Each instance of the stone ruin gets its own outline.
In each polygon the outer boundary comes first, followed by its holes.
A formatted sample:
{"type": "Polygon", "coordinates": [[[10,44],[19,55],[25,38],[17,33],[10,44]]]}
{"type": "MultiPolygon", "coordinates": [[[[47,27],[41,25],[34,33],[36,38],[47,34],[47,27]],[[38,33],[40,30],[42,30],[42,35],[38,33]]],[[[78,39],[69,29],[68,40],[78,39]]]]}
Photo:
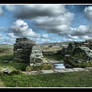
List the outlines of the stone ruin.
{"type": "Polygon", "coordinates": [[[35,45],[34,47],[33,45],[32,51],[30,57],[30,65],[37,64],[35,65],[40,64],[43,62],[43,56],[42,51],[39,45],[35,45]]]}
{"type": "MultiPolygon", "coordinates": [[[[23,62],[28,64],[31,65],[39,65],[45,62],[45,61],[48,62],[44,59],[43,54],[44,54],[41,49],[40,46],[41,45],[38,45],[33,41],[26,38],[18,38],[17,37],[16,42],[14,45],[14,52],[15,60],[19,62],[23,62]]],[[[70,62],[72,61],[78,63],[86,62],[90,62],[92,59],[92,48],[91,50],[92,46],[91,45],[92,43],[88,42],[90,41],[86,41],[84,42],[77,42],[69,43],[68,47],[66,47],[59,51],[59,54],[61,54],[61,58],[65,61],[64,62],[65,67],[72,67],[71,63],[70,62]]]]}
{"type": "Polygon", "coordinates": [[[32,41],[26,38],[18,38],[17,37],[16,42],[14,45],[14,52],[15,60],[18,61],[26,63],[30,63],[30,56],[33,45],[35,45],[35,42],[32,41]]]}
{"type": "Polygon", "coordinates": [[[64,63],[66,67],[73,67],[72,62],[73,64],[77,63],[75,64],[80,64],[84,62],[90,62],[92,59],[92,51],[89,47],[85,46],[83,45],[85,44],[80,45],[80,44],[76,42],[77,43],[72,43],[74,44],[70,43],[67,48],[63,48],[61,54],[63,55],[64,59],[64,63]]]}
{"type": "Polygon", "coordinates": [[[42,52],[40,48],[40,46],[36,45],[36,43],[34,41],[30,40],[27,38],[18,38],[17,37],[16,42],[14,45],[14,52],[15,60],[19,62],[23,62],[28,64],[38,62],[40,62],[41,64],[42,60],[42,56],[43,58],[42,52]]]}

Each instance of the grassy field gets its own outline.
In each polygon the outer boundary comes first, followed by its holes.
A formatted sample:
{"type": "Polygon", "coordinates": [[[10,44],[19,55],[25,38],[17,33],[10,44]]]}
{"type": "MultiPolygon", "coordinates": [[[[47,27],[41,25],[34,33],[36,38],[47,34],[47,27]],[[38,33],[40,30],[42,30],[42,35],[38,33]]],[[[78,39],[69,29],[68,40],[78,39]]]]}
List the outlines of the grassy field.
{"type": "MultiPolygon", "coordinates": [[[[0,87],[92,87],[92,71],[88,71],[86,72],[78,72],[62,73],[46,74],[33,75],[17,74],[6,74],[0,73],[0,87]]],[[[18,63],[15,61],[13,61],[13,52],[12,48],[7,48],[7,46],[6,44],[4,48],[3,44],[1,47],[0,45],[0,70],[3,67],[15,68],[19,70],[22,69],[24,69],[25,65],[25,64],[18,63]]],[[[54,55],[54,59],[59,60],[60,60],[60,56],[55,56],[54,55]]],[[[51,56],[44,56],[47,58],[52,59],[53,57],[51,56]]]]}
{"type": "Polygon", "coordinates": [[[90,72],[78,72],[64,73],[48,74],[32,75],[27,75],[21,74],[17,75],[11,74],[13,75],[7,75],[5,74],[0,76],[1,82],[2,80],[2,85],[8,87],[92,87],[92,71],[88,71],[90,72]]]}

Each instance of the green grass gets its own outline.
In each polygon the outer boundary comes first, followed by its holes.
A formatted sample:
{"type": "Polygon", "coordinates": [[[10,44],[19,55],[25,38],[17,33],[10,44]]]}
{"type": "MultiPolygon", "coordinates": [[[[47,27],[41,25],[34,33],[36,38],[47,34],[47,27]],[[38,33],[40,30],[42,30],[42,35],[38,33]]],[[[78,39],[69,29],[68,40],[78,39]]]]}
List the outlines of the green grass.
{"type": "Polygon", "coordinates": [[[15,56],[11,55],[2,55],[4,56],[0,56],[0,67],[13,67],[19,70],[23,70],[23,72],[26,68],[27,64],[16,61],[13,60],[13,57],[15,56]],[[8,62],[5,62],[6,61],[8,62]]]}
{"type": "Polygon", "coordinates": [[[27,64],[19,62],[14,60],[13,51],[13,49],[8,47],[7,46],[7,45],[2,46],[4,45],[0,45],[0,68],[7,67],[12,67],[18,70],[23,70],[23,72],[26,68],[27,64]]]}
{"type": "Polygon", "coordinates": [[[48,60],[58,60],[56,61],[62,60],[62,58],[60,54],[55,54],[57,55],[44,55],[44,57],[48,60]]]}
{"type": "MultiPolygon", "coordinates": [[[[47,74],[31,75],[19,74],[15,74],[13,73],[9,75],[7,74],[0,74],[0,87],[5,87],[3,86],[10,87],[92,87],[92,71],[88,71],[90,72],[77,72],[65,73],[61,73],[47,74]]],[[[13,58],[14,58],[12,49],[9,48],[9,50],[5,48],[5,49],[0,49],[0,68],[4,67],[8,67],[13,69],[14,68],[18,70],[25,70],[26,64],[17,62],[18,61],[14,61],[13,58]],[[10,61],[8,62],[3,62],[5,61],[10,61]]],[[[61,60],[61,56],[62,55],[58,54],[54,56],[45,56],[46,59],[50,59],[61,60]]],[[[92,64],[88,64],[91,65],[92,65],[92,64]]],[[[1,47],[3,48],[3,46],[1,47]]]]}
{"type": "Polygon", "coordinates": [[[3,82],[6,87],[17,87],[15,86],[20,87],[92,87],[92,72],[90,71],[88,72],[79,72],[63,73],[48,74],[32,75],[26,75],[22,74],[16,75],[12,74],[14,75],[1,75],[0,78],[2,82],[3,82]]]}
{"type": "Polygon", "coordinates": [[[28,66],[26,67],[26,71],[30,71],[28,72],[33,71],[46,70],[52,70],[53,69],[53,65],[49,64],[42,64],[39,66],[28,66]]]}

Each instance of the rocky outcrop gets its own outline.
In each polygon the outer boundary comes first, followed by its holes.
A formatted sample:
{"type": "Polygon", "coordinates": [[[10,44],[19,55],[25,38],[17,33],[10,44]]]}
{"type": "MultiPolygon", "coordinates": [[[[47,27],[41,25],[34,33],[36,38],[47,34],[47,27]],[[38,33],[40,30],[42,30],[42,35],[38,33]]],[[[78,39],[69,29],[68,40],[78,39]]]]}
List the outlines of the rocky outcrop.
{"type": "Polygon", "coordinates": [[[43,56],[42,51],[40,47],[41,46],[36,45],[34,46],[33,46],[31,55],[30,56],[30,62],[31,66],[33,64],[39,64],[43,63],[43,56]]]}
{"type": "Polygon", "coordinates": [[[28,63],[30,63],[30,56],[32,49],[32,48],[35,44],[35,42],[26,38],[18,38],[17,37],[16,42],[14,45],[14,52],[15,60],[18,61],[28,63]]]}
{"type": "Polygon", "coordinates": [[[58,58],[60,58],[59,61],[62,59],[63,60],[66,67],[71,67],[75,66],[73,67],[77,66],[74,64],[80,64],[84,62],[90,62],[92,59],[92,43],[91,41],[79,42],[73,42],[69,43],[68,48],[67,46],[62,49],[58,50],[45,51],[41,49],[40,45],[36,45],[35,42],[26,38],[18,38],[17,37],[16,42],[14,45],[14,54],[15,58],[13,58],[17,61],[26,63],[30,65],[39,65],[43,63],[45,62],[43,61],[47,62],[43,56],[47,55],[49,56],[53,56],[54,59],[54,56],[58,58]]]}
{"type": "Polygon", "coordinates": [[[76,45],[72,44],[74,45],[70,44],[69,44],[68,48],[64,48],[62,51],[62,54],[64,58],[64,62],[65,66],[70,68],[74,67],[78,67],[80,64],[90,62],[92,59],[92,50],[90,48],[83,46],[78,45],[74,44],[76,45]]]}

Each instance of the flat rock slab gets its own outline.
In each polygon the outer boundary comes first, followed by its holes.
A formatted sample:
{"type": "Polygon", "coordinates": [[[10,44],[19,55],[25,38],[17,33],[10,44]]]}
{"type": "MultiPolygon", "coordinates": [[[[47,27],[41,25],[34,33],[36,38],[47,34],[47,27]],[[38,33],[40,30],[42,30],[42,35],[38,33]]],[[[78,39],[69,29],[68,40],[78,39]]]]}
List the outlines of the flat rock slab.
{"type": "Polygon", "coordinates": [[[73,68],[73,71],[84,71],[86,69],[82,68],[73,68]]]}
{"type": "Polygon", "coordinates": [[[74,68],[68,69],[70,68],[66,69],[59,69],[49,70],[45,70],[35,71],[25,72],[22,73],[26,74],[30,74],[28,75],[32,74],[34,75],[35,74],[45,74],[54,73],[58,73],[71,72],[83,71],[87,71],[92,70],[92,67],[88,67],[86,68],[74,68]]]}
{"type": "Polygon", "coordinates": [[[54,72],[62,72],[60,73],[65,72],[73,72],[73,69],[55,69],[54,72]]]}
{"type": "Polygon", "coordinates": [[[52,70],[41,70],[40,73],[44,74],[53,73],[55,72],[52,70]]]}
{"type": "Polygon", "coordinates": [[[36,75],[34,74],[39,74],[39,72],[37,71],[33,71],[29,72],[22,72],[25,74],[32,75],[30,74],[36,75]]]}
{"type": "Polygon", "coordinates": [[[87,67],[84,69],[91,70],[92,70],[92,67],[87,67]]]}

